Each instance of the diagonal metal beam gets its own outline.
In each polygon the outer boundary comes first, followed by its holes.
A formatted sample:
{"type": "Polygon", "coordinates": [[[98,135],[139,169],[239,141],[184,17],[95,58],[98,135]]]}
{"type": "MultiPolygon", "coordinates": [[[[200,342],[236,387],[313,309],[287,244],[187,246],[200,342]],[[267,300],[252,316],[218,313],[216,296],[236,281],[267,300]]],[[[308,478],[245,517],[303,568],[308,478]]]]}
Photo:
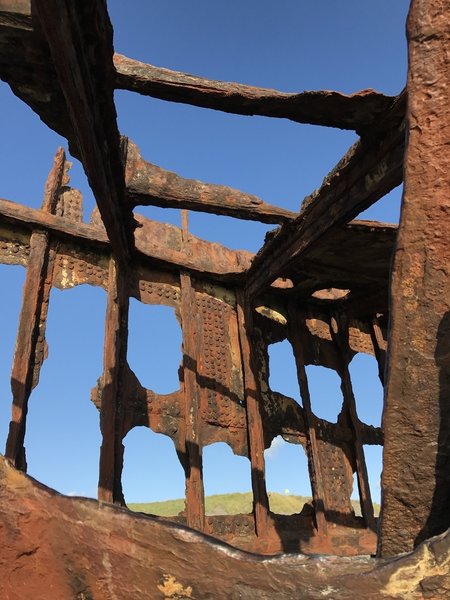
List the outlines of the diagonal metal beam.
{"type": "Polygon", "coordinates": [[[293,221],[282,226],[255,258],[249,271],[245,293],[252,299],[267,287],[278,277],[283,275],[289,267],[329,233],[335,227],[346,223],[402,182],[405,130],[404,117],[406,98],[404,91],[397,99],[382,121],[366,136],[354,144],[333,170],[325,179],[321,187],[305,199],[300,215],[293,221]]]}
{"type": "Polygon", "coordinates": [[[86,3],[79,0],[34,0],[32,8],[36,13],[48,44],[60,87],[64,95],[68,113],[75,135],[75,144],[71,143],[71,151],[81,158],[85,171],[94,194],[114,252],[118,260],[125,264],[129,262],[133,250],[132,219],[131,210],[126,210],[123,205],[124,184],[119,135],[113,96],[115,74],[112,59],[112,29],[105,2],[98,0],[86,3]]]}

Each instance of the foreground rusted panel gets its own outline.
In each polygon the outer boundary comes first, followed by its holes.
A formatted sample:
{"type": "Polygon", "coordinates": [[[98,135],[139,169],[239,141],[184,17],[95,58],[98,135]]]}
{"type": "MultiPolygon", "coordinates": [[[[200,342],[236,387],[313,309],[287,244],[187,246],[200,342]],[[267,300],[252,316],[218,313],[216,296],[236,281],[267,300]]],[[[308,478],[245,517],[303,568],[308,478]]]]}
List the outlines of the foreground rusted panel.
{"type": "Polygon", "coordinates": [[[352,600],[356,598],[396,600],[443,599],[450,595],[450,578],[448,568],[450,557],[450,532],[428,541],[411,554],[406,554],[391,561],[373,559],[367,556],[348,558],[296,555],[264,558],[240,551],[184,527],[149,517],[134,515],[125,510],[91,500],[63,497],[15,470],[0,457],[0,528],[2,535],[0,558],[2,573],[0,588],[3,597],[11,600],[61,598],[108,600],[115,598],[125,600],[165,598],[188,599],[201,599],[317,600],[327,597],[352,600]]]}

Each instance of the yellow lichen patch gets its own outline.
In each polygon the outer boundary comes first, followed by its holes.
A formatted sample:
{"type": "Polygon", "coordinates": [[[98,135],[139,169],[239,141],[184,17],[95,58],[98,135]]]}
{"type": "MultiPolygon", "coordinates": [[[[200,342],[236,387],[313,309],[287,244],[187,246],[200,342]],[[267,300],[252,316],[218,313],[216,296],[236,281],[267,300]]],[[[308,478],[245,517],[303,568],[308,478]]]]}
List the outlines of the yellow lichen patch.
{"type": "Polygon", "coordinates": [[[287,320],[285,316],[280,312],[272,308],[265,306],[261,305],[257,306],[255,310],[260,314],[283,325],[287,325],[287,320]]]}
{"type": "Polygon", "coordinates": [[[183,587],[183,585],[177,581],[175,577],[171,575],[165,574],[162,583],[157,586],[159,591],[162,593],[164,598],[169,598],[173,600],[182,600],[187,598],[192,599],[192,589],[189,585],[188,587],[183,587]]]}
{"type": "Polygon", "coordinates": [[[228,304],[233,307],[236,305],[236,297],[233,291],[218,285],[207,282],[202,282],[201,288],[202,292],[213,297],[215,299],[228,304]]]}
{"type": "Polygon", "coordinates": [[[428,547],[424,545],[421,552],[417,556],[417,560],[412,563],[400,567],[393,573],[385,587],[381,590],[382,594],[388,597],[392,597],[407,598],[411,600],[424,597],[419,592],[420,588],[420,584],[425,578],[448,575],[450,563],[450,555],[441,564],[437,564],[433,554],[428,547]]]}

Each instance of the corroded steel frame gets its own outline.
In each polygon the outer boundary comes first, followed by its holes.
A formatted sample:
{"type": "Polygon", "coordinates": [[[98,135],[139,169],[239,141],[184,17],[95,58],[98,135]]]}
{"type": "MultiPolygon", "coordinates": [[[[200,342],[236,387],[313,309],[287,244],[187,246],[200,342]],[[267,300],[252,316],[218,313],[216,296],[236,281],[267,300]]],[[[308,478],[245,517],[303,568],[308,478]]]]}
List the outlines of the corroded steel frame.
{"type": "Polygon", "coordinates": [[[263,553],[283,551],[323,552],[347,555],[375,552],[376,526],[362,446],[386,443],[379,553],[385,556],[412,549],[416,543],[449,527],[448,315],[449,309],[448,156],[444,152],[446,141],[438,120],[427,118],[428,110],[444,120],[449,69],[444,56],[448,33],[440,0],[413,0],[409,21],[410,70],[407,90],[394,99],[370,92],[346,96],[331,91],[291,94],[207,80],[146,65],[113,53],[112,30],[105,3],[61,0],[0,1],[0,76],[48,125],[67,138],[72,153],[81,159],[99,207],[90,224],[82,222],[81,194],[68,186],[68,164],[61,149],[57,151],[41,211],[0,199],[0,262],[25,265],[27,274],[12,374],[13,409],[5,456],[18,469],[26,471],[26,408],[46,353],[45,328],[51,287],[69,288],[84,283],[105,287],[108,296],[103,373],[91,396],[99,411],[103,442],[100,455],[99,500],[125,505],[121,484],[123,439],[130,429],[142,424],[171,437],[186,474],[186,514],[177,520],[243,548],[263,553]],[[143,160],[136,146],[118,132],[113,97],[114,88],[230,112],[289,118],[298,122],[354,129],[361,137],[295,214],[234,189],[182,178],[143,160]],[[130,296],[146,303],[174,306],[183,332],[183,355],[179,390],[164,397],[144,388],[127,364],[128,308],[130,296]],[[201,211],[282,224],[256,256],[208,243],[189,234],[186,218],[182,229],[153,222],[131,212],[139,203],[201,211]],[[254,513],[233,518],[205,516],[202,471],[202,447],[220,440],[251,461],[254,513]],[[289,518],[271,513],[265,485],[264,450],[277,435],[306,448],[314,505],[289,518]],[[356,351],[375,355],[383,384],[386,379],[386,406],[382,430],[360,422],[356,411],[348,365],[356,351]],[[305,367],[308,363],[334,368],[342,381],[343,406],[335,424],[319,418],[312,411],[305,367]],[[302,405],[269,388],[267,345],[285,338],[291,342],[296,361],[302,405]],[[350,220],[401,182],[405,171],[405,195],[397,245],[395,227],[350,220]],[[363,517],[355,516],[350,500],[354,472],[357,476],[363,517]],[[430,488],[426,495],[418,488],[416,471],[430,488]],[[423,157],[436,161],[436,170],[426,170],[423,157]],[[414,395],[422,416],[415,422],[414,395]],[[391,286],[389,261],[396,252],[391,286]]]}

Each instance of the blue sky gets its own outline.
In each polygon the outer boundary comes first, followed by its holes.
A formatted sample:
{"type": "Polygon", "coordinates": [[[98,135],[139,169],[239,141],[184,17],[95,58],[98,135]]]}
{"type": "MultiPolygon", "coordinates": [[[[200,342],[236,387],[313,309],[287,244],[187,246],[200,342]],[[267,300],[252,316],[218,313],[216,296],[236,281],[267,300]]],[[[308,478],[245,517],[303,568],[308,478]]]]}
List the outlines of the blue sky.
{"type": "MultiPolygon", "coordinates": [[[[115,51],[146,62],[215,79],[240,82],[287,91],[330,89],[351,93],[369,87],[392,96],[400,92],[406,81],[405,21],[408,8],[407,0],[355,1],[246,0],[222,2],[207,0],[160,0],[149,2],[109,0],[108,5],[115,32],[115,51]]],[[[351,132],[296,124],[285,120],[239,116],[159,101],[122,91],[115,92],[119,129],[137,143],[146,159],[184,176],[229,185],[258,195],[269,202],[297,211],[303,198],[315,188],[357,137],[351,132]]],[[[49,357],[42,370],[40,384],[31,397],[26,443],[30,474],[63,492],[96,496],[99,442],[98,413],[90,402],[89,391],[101,373],[106,292],[84,286],[67,291],[52,290],[48,327],[49,357]]],[[[1,165],[0,196],[37,208],[41,203],[44,183],[57,147],[67,142],[46,127],[26,105],[13,96],[8,86],[0,81],[1,165]]],[[[129,363],[145,383],[157,391],[168,392],[176,388],[181,336],[171,308],[143,306],[131,301],[129,363]]],[[[170,439],[139,428],[127,435],[124,477],[124,489],[128,501],[147,501],[183,496],[184,478],[170,439]]],[[[0,265],[2,287],[0,318],[0,444],[4,447],[10,415],[10,371],[25,269],[0,265]]],[[[195,235],[233,247],[257,251],[271,226],[192,212],[189,226],[195,235]]],[[[204,450],[205,486],[207,493],[250,490],[250,472],[248,460],[235,456],[222,444],[204,450]]],[[[267,455],[268,486],[270,490],[309,493],[305,456],[300,447],[277,442],[267,455]]],[[[359,355],[351,365],[359,411],[370,423],[378,424],[381,413],[381,392],[373,359],[359,355]]],[[[341,399],[337,378],[332,371],[308,368],[316,414],[335,421],[341,399]]],[[[298,399],[298,391],[292,355],[286,343],[270,347],[271,387],[298,399]]],[[[391,222],[398,222],[401,191],[400,187],[361,216],[391,222]]],[[[73,160],[72,185],[84,191],[86,219],[94,202],[79,163],[73,160]]],[[[367,457],[374,498],[379,498],[380,451],[369,447],[367,457]]],[[[180,211],[145,208],[140,211],[151,217],[180,224],[180,211]]]]}

